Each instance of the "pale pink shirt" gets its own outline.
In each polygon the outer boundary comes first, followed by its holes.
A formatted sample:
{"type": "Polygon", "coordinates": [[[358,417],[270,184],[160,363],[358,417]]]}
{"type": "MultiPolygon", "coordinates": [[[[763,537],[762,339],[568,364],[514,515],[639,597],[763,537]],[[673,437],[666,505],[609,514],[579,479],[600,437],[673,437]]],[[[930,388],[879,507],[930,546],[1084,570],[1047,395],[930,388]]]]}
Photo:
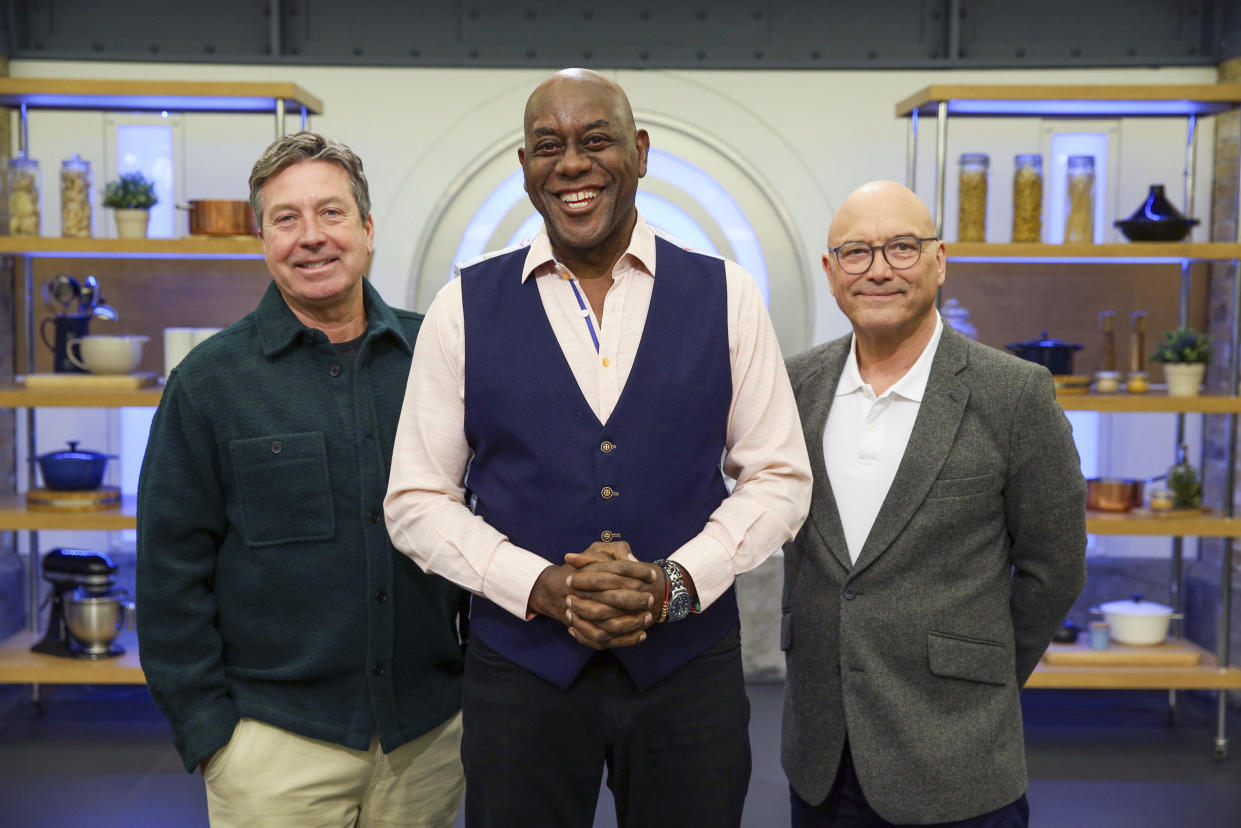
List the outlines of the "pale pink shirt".
{"type": "Polygon", "coordinates": [[[851,561],[856,563],[903,459],[929,378],[931,365],[943,331],[943,323],[937,312],[936,324],[932,337],[908,372],[878,397],[861,377],[857,362],[855,336],[838,384],[825,428],[823,443],[826,469],[841,520],[851,561]]]}
{"type": "MultiPolygon", "coordinates": [[[[428,572],[439,574],[524,619],[533,585],[549,561],[517,545],[470,511],[464,500],[464,476],[472,453],[464,434],[465,336],[460,280],[454,278],[438,293],[426,315],[415,348],[403,409],[396,435],[384,515],[394,544],[428,572]]],[[[760,294],[750,274],[726,260],[728,335],[733,388],[722,469],[737,481],[733,491],[711,515],[704,529],[671,556],[692,576],[704,609],[728,589],[736,575],[759,565],[798,531],[809,509],[811,474],[799,419],[780,349],[760,294]]],[[[595,348],[566,271],[555,262],[545,231],[530,240],[521,279],[535,278],[543,306],[557,340],[588,404],[602,423],[608,421],[631,370],[645,324],[655,275],[655,234],[639,217],[628,249],[614,267],[595,348]]],[[[583,550],[592,542],[583,537],[583,550]]]]}

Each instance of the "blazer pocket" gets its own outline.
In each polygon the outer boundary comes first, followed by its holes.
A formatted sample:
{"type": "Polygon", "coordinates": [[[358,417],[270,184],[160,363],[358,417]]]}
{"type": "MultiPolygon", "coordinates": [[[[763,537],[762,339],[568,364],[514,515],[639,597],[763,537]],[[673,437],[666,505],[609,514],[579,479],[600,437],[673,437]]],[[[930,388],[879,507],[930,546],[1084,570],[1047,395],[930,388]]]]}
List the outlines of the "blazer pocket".
{"type": "Polygon", "coordinates": [[[1015,667],[1007,648],[998,642],[957,636],[934,632],[927,632],[928,662],[930,672],[937,676],[1003,686],[1015,681],[1015,667]]]}
{"type": "Polygon", "coordinates": [[[334,515],[325,441],[322,432],[293,433],[230,441],[228,447],[243,520],[242,532],[245,542],[253,547],[285,543],[325,540],[334,537],[334,515]]]}
{"type": "Polygon", "coordinates": [[[999,485],[995,475],[988,474],[968,477],[940,479],[933,483],[927,495],[928,499],[934,498],[965,497],[978,494],[998,491],[999,485]]]}
{"type": "Polygon", "coordinates": [[[792,641],[792,615],[791,611],[784,611],[781,616],[780,639],[780,647],[782,651],[787,651],[791,649],[792,641]]]}

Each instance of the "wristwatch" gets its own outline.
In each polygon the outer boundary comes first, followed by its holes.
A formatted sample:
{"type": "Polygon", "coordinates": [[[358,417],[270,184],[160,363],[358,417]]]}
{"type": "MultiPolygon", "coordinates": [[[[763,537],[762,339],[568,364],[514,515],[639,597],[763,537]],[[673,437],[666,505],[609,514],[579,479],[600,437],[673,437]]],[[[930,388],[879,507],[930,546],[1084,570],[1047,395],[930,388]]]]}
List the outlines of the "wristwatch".
{"type": "Polygon", "coordinates": [[[653,562],[663,568],[666,576],[668,586],[666,604],[666,612],[661,620],[670,622],[682,620],[689,614],[693,606],[693,599],[685,585],[679,565],[666,559],[660,559],[653,562]]]}

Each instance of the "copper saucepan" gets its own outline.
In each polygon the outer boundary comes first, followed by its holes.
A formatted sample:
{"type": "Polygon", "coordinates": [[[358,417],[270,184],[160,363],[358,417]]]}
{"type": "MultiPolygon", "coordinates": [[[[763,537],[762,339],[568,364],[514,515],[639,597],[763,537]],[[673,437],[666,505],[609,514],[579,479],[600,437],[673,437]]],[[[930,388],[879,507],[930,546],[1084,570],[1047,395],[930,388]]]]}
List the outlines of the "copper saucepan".
{"type": "Polygon", "coordinates": [[[191,200],[181,208],[189,210],[189,231],[191,235],[254,235],[258,231],[249,202],[245,200],[191,200]]]}
{"type": "Polygon", "coordinates": [[[1146,484],[1163,479],[1165,474],[1145,479],[1113,478],[1095,478],[1087,479],[1087,508],[1091,510],[1110,512],[1126,512],[1144,505],[1144,488],[1146,484]]]}

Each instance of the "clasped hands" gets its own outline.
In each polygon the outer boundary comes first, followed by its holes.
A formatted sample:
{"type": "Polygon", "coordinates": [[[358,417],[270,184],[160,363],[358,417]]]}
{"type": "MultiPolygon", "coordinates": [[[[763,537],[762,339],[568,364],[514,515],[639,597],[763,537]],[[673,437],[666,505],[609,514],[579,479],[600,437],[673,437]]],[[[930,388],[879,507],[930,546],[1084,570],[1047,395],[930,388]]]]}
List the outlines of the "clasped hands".
{"type": "Polygon", "coordinates": [[[566,564],[547,566],[536,581],[529,600],[531,610],[564,623],[574,640],[596,650],[632,646],[646,639],[646,630],[654,624],[660,612],[666,591],[666,578],[661,566],[637,560],[625,541],[595,542],[582,553],[571,553],[565,556],[566,564]]]}

